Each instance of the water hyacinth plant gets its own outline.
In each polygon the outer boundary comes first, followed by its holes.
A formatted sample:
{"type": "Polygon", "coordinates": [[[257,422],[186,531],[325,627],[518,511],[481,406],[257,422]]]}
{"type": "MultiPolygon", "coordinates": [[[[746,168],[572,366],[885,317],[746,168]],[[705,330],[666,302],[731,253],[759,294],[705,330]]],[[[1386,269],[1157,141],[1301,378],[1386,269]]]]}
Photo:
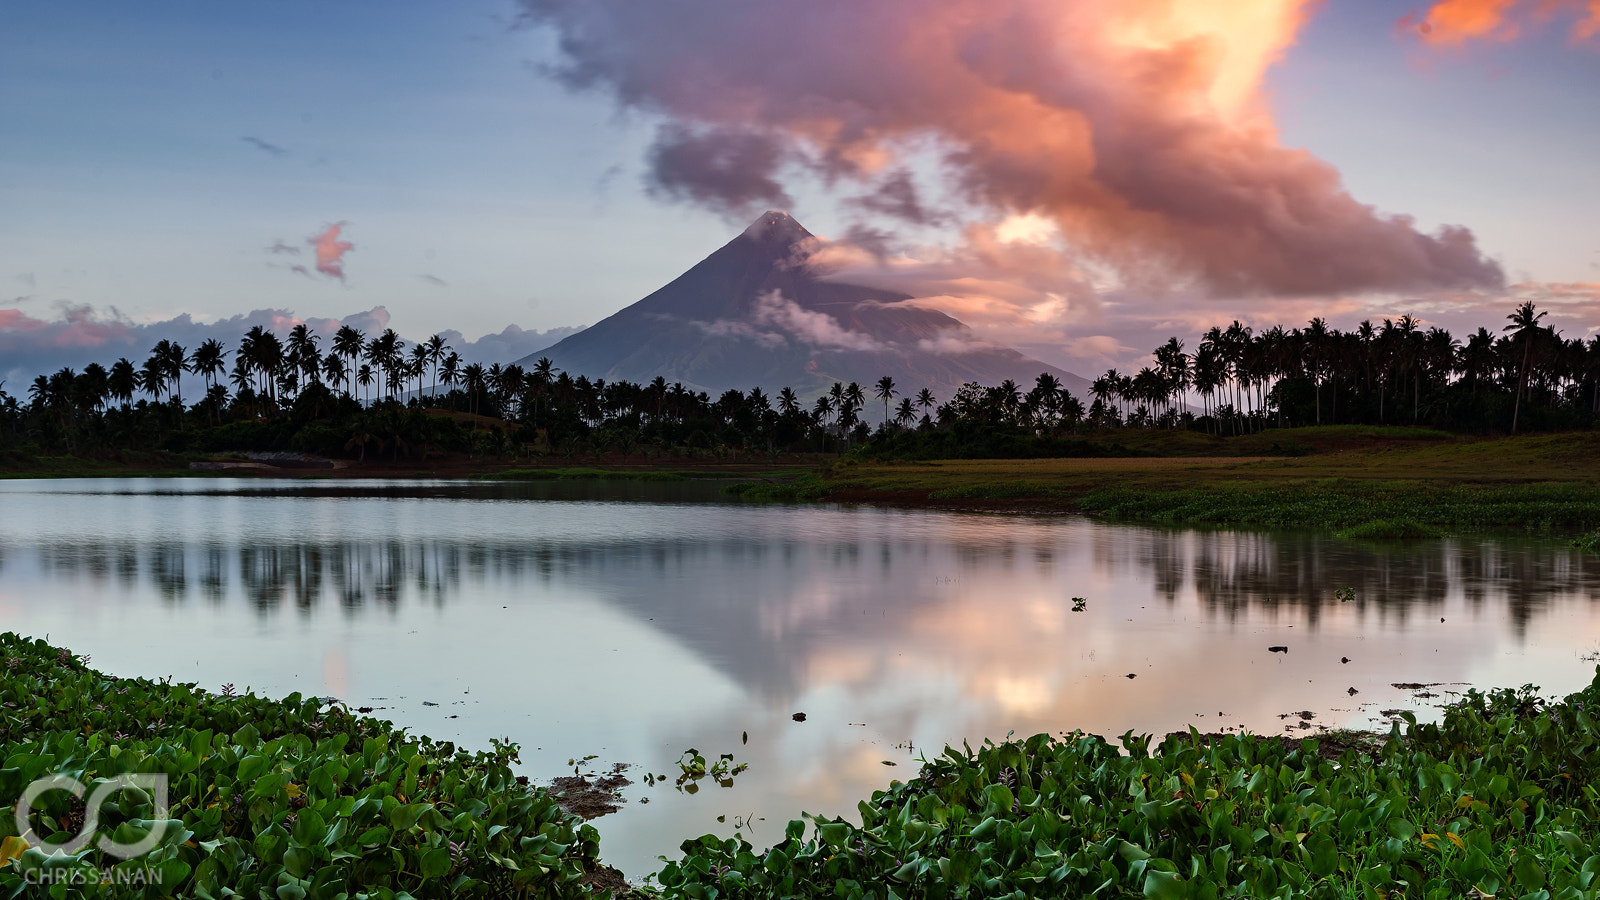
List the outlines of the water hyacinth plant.
{"type": "Polygon", "coordinates": [[[690,840],[659,875],[662,896],[675,898],[812,897],[939,898],[968,897],[1327,898],[1599,897],[1600,725],[1589,713],[1600,703],[1600,675],[1590,687],[1560,703],[1545,705],[1532,688],[1470,694],[1438,724],[1418,724],[1408,712],[1384,740],[1350,741],[1336,754],[1317,741],[1236,735],[1175,734],[1152,750],[1149,738],[1125,734],[1118,744],[1080,733],[945,750],[908,783],[896,783],[859,805],[861,824],[812,816],[790,822],[783,841],[760,853],[741,837],[690,840]]]}
{"type": "MultiPolygon", "coordinates": [[[[117,678],[94,671],[66,651],[7,632],[0,639],[6,665],[0,669],[0,804],[11,810],[28,784],[42,776],[64,773],[86,784],[125,773],[162,773],[169,779],[169,818],[164,824],[150,797],[123,792],[103,809],[100,829],[128,842],[159,829],[157,849],[136,859],[120,860],[91,845],[77,854],[49,856],[21,839],[10,816],[0,821],[0,891],[64,897],[101,885],[100,896],[336,898],[578,896],[599,866],[596,830],[560,809],[552,797],[511,772],[518,748],[497,741],[489,752],[470,753],[298,695],[281,700],[210,693],[189,684],[117,678]]],[[[33,829],[48,842],[64,843],[84,821],[81,800],[55,790],[34,803],[33,829]]]]}

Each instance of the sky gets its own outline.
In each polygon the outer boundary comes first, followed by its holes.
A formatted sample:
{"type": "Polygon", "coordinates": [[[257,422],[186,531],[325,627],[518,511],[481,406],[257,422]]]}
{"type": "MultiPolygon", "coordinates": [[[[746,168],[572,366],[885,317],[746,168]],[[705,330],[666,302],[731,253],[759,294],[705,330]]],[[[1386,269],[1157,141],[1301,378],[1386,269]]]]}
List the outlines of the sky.
{"type": "Polygon", "coordinates": [[[1357,0],[816,0],[802,5],[710,0],[462,0],[456,3],[119,3],[0,5],[0,375],[15,390],[40,371],[145,352],[159,338],[235,340],[250,324],[391,327],[412,341],[440,331],[475,359],[505,361],[638,300],[717,248],[768,207],[786,208],[823,239],[814,258],[838,278],[899,288],[995,339],[1081,374],[1134,365],[1170,333],[1192,344],[1210,324],[1295,325],[1320,314],[1338,326],[1406,312],[1455,330],[1500,326],[1515,303],[1533,298],[1569,338],[1600,330],[1600,25],[1600,0],[1442,0],[1438,4],[1357,0]]]}

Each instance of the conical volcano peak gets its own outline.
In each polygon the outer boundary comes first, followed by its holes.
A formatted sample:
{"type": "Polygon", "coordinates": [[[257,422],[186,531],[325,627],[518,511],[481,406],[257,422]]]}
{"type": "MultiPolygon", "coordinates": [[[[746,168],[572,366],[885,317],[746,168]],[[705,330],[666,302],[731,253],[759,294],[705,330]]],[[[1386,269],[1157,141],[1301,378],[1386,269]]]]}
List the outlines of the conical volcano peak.
{"type": "Polygon", "coordinates": [[[766,244],[792,245],[814,236],[784,210],[768,210],[743,231],[743,235],[766,244]]]}

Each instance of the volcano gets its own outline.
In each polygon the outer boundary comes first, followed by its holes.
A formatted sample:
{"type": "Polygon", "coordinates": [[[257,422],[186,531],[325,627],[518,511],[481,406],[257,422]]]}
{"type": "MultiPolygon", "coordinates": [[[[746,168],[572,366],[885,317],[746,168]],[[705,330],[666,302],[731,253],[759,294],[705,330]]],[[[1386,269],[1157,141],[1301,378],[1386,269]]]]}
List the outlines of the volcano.
{"type": "Polygon", "coordinates": [[[907,397],[926,386],[943,400],[965,381],[994,385],[1011,378],[1026,390],[1041,373],[1050,372],[1078,397],[1086,395],[1087,380],[983,339],[954,317],[909,303],[913,297],[893,291],[826,280],[805,263],[814,237],[786,212],[767,211],[738,236],[662,288],[591,327],[516,362],[526,368],[543,356],[571,375],[646,383],[657,377],[711,393],[759,386],[770,395],[787,386],[808,400],[838,381],[869,385],[888,374],[907,397]]]}

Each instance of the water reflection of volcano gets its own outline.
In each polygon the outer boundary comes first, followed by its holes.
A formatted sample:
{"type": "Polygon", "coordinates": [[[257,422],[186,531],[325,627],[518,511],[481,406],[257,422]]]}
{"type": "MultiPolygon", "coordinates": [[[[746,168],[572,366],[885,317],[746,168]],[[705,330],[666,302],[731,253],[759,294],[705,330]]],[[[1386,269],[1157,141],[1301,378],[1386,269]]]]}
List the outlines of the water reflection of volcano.
{"type": "MultiPolygon", "coordinates": [[[[535,603],[552,586],[581,591],[626,611],[693,652],[738,685],[776,701],[797,696],[816,675],[818,659],[840,663],[841,647],[887,646],[981,594],[990,613],[1024,645],[1043,619],[1088,625],[1067,615],[1070,597],[1089,595],[1100,611],[1155,602],[1172,608],[1190,595],[1207,620],[1236,628],[1254,619],[1291,621],[1314,630],[1331,614],[1356,618],[1381,631],[1437,615],[1454,596],[1470,611],[1502,605],[1513,638],[1560,598],[1600,598],[1600,558],[1583,556],[1547,541],[1470,538],[1375,545],[1350,543],[1314,534],[1168,530],[1053,521],[813,511],[816,529],[724,530],[666,538],[596,540],[543,534],[532,540],[462,540],[426,535],[405,539],[311,542],[56,542],[37,547],[40,566],[49,576],[134,586],[145,579],[165,602],[222,604],[233,591],[262,617],[332,603],[354,621],[413,603],[442,609],[460,601],[464,592],[496,585],[517,602],[535,603]],[[1333,595],[1341,587],[1353,588],[1355,600],[1343,604],[1333,595]]],[[[882,664],[869,652],[855,652],[852,668],[882,664]]],[[[990,629],[974,624],[969,639],[990,629]]]]}

